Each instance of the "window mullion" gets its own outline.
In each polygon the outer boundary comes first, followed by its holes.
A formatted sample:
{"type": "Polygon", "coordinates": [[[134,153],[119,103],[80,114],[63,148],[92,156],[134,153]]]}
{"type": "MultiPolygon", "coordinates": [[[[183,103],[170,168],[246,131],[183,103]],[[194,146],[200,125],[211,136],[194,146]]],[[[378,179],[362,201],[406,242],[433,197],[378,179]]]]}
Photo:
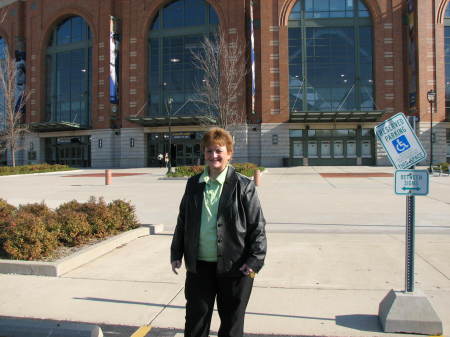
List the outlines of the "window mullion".
{"type": "Polygon", "coordinates": [[[51,88],[50,93],[51,91],[51,120],[54,121],[58,121],[57,98],[57,89],[58,85],[57,80],[57,64],[58,66],[57,58],[57,54],[54,54],[50,57],[52,57],[51,66],[51,75],[52,79],[51,88]]]}
{"type": "MultiPolygon", "coordinates": [[[[84,104],[84,107],[83,114],[88,116],[88,120],[90,121],[90,106],[89,101],[90,91],[89,80],[90,76],[89,57],[89,48],[85,48],[84,50],[83,48],[83,58],[84,60],[83,69],[87,70],[83,73],[83,79],[82,84],[83,82],[82,95],[82,104],[84,104]]],[[[80,115],[80,124],[82,124],[83,120],[80,115]]],[[[109,66],[108,69],[109,71],[109,66]]]]}
{"type": "Polygon", "coordinates": [[[301,63],[302,67],[301,72],[301,80],[300,84],[302,101],[302,111],[307,111],[307,98],[306,96],[308,83],[307,68],[307,49],[306,32],[306,28],[304,24],[304,19],[303,21],[302,19],[300,32],[301,36],[301,45],[300,47],[302,51],[301,56],[301,63]]]}
{"type": "Polygon", "coordinates": [[[354,49],[355,57],[355,83],[354,81],[355,87],[355,109],[360,110],[361,108],[361,78],[360,55],[360,41],[359,26],[356,20],[355,21],[354,27],[355,47],[355,51],[354,49]]]}
{"type": "Polygon", "coordinates": [[[159,87],[160,85],[159,92],[159,115],[162,115],[164,110],[164,97],[163,97],[165,93],[164,78],[164,70],[163,57],[164,49],[163,51],[164,45],[164,37],[160,37],[159,39],[158,37],[159,51],[159,55],[158,53],[159,61],[159,87]]]}

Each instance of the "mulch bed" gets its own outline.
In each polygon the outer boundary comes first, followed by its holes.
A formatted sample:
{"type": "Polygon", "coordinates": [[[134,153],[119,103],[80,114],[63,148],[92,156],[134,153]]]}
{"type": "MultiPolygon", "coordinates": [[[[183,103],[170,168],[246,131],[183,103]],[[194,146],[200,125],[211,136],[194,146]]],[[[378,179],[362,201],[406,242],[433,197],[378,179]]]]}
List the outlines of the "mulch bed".
{"type": "Polygon", "coordinates": [[[372,173],[320,173],[320,175],[324,178],[361,178],[380,177],[391,177],[394,175],[390,173],[374,172],[372,173]]]}

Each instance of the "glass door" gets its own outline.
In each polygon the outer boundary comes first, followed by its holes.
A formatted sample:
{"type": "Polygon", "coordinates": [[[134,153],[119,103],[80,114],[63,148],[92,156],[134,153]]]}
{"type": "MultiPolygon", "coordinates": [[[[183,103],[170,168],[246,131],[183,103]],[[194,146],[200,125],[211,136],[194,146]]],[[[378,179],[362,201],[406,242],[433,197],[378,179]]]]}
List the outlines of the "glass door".
{"type": "Polygon", "coordinates": [[[331,156],[330,141],[322,141],[320,142],[321,146],[321,158],[330,158],[331,156]]]}

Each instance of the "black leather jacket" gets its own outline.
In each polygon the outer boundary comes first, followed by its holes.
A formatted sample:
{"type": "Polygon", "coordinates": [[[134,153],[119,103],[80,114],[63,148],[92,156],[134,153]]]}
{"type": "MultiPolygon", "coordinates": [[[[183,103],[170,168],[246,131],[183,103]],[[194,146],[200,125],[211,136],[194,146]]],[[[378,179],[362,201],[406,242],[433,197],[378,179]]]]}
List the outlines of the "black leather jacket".
{"type": "MultiPolygon", "coordinates": [[[[263,266],[267,247],[265,228],[265,220],[253,181],[243,175],[236,173],[233,167],[229,166],[219,203],[217,218],[217,273],[231,276],[243,274],[238,270],[245,263],[257,273],[263,266]]],[[[185,192],[181,202],[177,223],[171,246],[171,262],[181,260],[184,255],[186,269],[190,272],[196,272],[202,207],[205,184],[199,182],[200,174],[190,178],[187,183],[185,192]]]]}

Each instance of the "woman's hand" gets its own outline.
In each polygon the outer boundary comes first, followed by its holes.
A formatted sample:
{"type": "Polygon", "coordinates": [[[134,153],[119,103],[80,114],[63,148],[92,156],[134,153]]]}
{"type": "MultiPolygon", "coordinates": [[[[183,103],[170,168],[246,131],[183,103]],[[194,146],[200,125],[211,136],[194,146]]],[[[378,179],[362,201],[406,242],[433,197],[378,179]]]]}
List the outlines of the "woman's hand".
{"type": "Polygon", "coordinates": [[[252,268],[251,268],[246,264],[244,264],[239,270],[245,275],[251,277],[249,278],[254,278],[256,275],[252,268]]]}
{"type": "Polygon", "coordinates": [[[178,269],[181,267],[181,260],[175,260],[171,262],[172,271],[176,274],[178,275],[178,272],[175,270],[178,269]]]}

